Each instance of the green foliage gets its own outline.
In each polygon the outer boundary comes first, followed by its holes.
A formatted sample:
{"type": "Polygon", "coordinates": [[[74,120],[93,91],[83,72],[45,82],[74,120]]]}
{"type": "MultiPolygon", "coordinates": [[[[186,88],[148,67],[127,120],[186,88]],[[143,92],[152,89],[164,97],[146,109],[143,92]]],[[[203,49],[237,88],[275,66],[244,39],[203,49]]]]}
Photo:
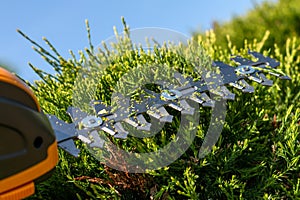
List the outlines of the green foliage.
{"type": "MultiPolygon", "coordinates": [[[[248,49],[259,51],[266,55],[270,55],[281,62],[280,69],[291,77],[292,81],[274,80],[274,86],[267,88],[255,84],[255,94],[244,94],[236,90],[236,100],[227,103],[228,109],[224,128],[217,144],[209,154],[202,159],[198,159],[198,152],[209,124],[210,116],[210,109],[204,108],[199,109],[201,117],[200,123],[197,129],[197,136],[193,143],[184,155],[167,167],[161,169],[150,171],[146,174],[130,174],[114,170],[109,168],[95,159],[85,150],[80,142],[76,143],[83,150],[78,158],[73,158],[63,151],[59,151],[60,161],[52,177],[46,181],[39,184],[35,195],[31,199],[182,199],[295,199],[300,198],[300,179],[299,175],[300,157],[300,102],[299,49],[296,38],[287,40],[285,50],[276,46],[272,54],[267,51],[262,51],[264,44],[267,40],[248,42],[244,47],[239,49],[230,42],[225,47],[221,47],[216,44],[217,37],[214,32],[209,32],[205,38],[200,37],[196,40],[204,47],[208,55],[214,60],[219,60],[229,63],[231,54],[246,56],[248,49]]],[[[153,51],[147,52],[131,43],[128,28],[124,22],[125,37],[120,37],[113,50],[109,50],[104,43],[99,54],[95,54],[94,49],[90,40],[90,47],[83,52],[79,52],[79,59],[71,52],[72,58],[68,60],[62,58],[49,41],[45,40],[54,55],[32,41],[25,35],[21,33],[35,45],[35,49],[56,71],[55,75],[48,74],[31,65],[33,69],[42,79],[31,86],[38,98],[44,112],[56,115],[63,120],[71,121],[65,113],[68,106],[72,105],[73,91],[77,75],[88,66],[96,80],[90,83],[97,86],[97,90],[89,92],[86,98],[90,98],[94,95],[109,104],[111,95],[119,79],[130,69],[143,65],[163,64],[183,73],[189,73],[193,63],[189,58],[194,51],[192,46],[155,47],[153,51]],[[187,53],[178,55],[178,49],[187,53]]],[[[177,126],[175,121],[163,129],[160,137],[138,140],[132,137],[121,143],[123,149],[131,152],[133,145],[141,152],[155,150],[164,146],[176,132],[177,126]]],[[[89,27],[87,25],[89,39],[90,39],[89,27]]],[[[80,93],[74,96],[80,98],[80,93]]]]}
{"type": "Polygon", "coordinates": [[[264,33],[270,34],[269,39],[265,42],[264,49],[269,50],[269,49],[274,50],[274,43],[281,47],[284,47],[286,42],[286,38],[299,37],[300,33],[299,21],[300,19],[300,2],[297,0],[277,0],[275,1],[265,1],[263,4],[255,5],[255,9],[254,9],[242,16],[237,16],[228,22],[215,22],[213,25],[213,29],[217,36],[218,34],[217,44],[225,47],[229,36],[231,39],[238,48],[242,48],[244,45],[245,40],[250,43],[254,40],[260,40],[264,33]]]}

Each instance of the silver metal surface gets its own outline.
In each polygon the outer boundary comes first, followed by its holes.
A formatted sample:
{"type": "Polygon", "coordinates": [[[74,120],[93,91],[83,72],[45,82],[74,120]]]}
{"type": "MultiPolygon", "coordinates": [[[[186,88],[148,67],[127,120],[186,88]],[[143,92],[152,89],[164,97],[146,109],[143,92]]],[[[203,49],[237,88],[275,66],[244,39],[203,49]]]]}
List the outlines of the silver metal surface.
{"type": "Polygon", "coordinates": [[[237,74],[246,75],[253,74],[255,71],[256,70],[252,67],[248,65],[240,65],[242,66],[238,66],[235,71],[236,71],[237,74]]]}
{"type": "Polygon", "coordinates": [[[103,121],[100,117],[92,116],[85,116],[87,117],[83,118],[81,122],[84,127],[87,128],[94,128],[100,126],[103,122],[103,121]]]}
{"type": "Polygon", "coordinates": [[[177,99],[182,96],[181,92],[177,90],[169,90],[162,92],[162,94],[161,94],[163,98],[165,98],[167,100],[173,100],[177,99]]]}
{"type": "Polygon", "coordinates": [[[100,101],[92,101],[91,105],[94,109],[96,115],[90,115],[75,107],[70,107],[67,111],[72,119],[73,123],[66,123],[53,115],[48,115],[49,120],[56,134],[59,146],[74,156],[79,156],[79,151],[74,144],[73,139],[78,139],[93,148],[104,148],[105,141],[99,136],[99,131],[103,131],[116,138],[126,139],[129,132],[123,127],[122,123],[126,123],[140,131],[150,131],[152,124],[146,120],[144,116],[148,115],[150,119],[154,118],[161,122],[166,122],[171,123],[173,120],[173,116],[169,114],[166,108],[168,107],[177,111],[184,115],[194,115],[195,109],[189,103],[195,102],[203,106],[211,107],[215,107],[215,101],[207,94],[211,93],[227,100],[234,100],[235,94],[228,90],[227,85],[246,93],[254,93],[254,88],[246,80],[254,81],[265,86],[270,86],[274,83],[263,74],[266,73],[284,79],[290,80],[290,78],[281,72],[276,71],[275,67],[279,66],[279,62],[273,59],[256,52],[249,51],[250,54],[259,60],[254,61],[238,56],[231,59],[240,64],[237,68],[218,61],[213,62],[213,66],[220,69],[221,74],[215,74],[209,71],[209,77],[217,77],[216,79],[210,78],[203,80],[203,78],[195,80],[191,77],[185,76],[178,72],[174,73],[174,79],[179,83],[174,85],[161,83],[163,89],[158,93],[144,88],[144,92],[150,96],[144,99],[140,102],[136,102],[119,95],[119,107],[112,112],[113,108],[100,101]],[[222,81],[217,80],[222,78],[222,81]]]}

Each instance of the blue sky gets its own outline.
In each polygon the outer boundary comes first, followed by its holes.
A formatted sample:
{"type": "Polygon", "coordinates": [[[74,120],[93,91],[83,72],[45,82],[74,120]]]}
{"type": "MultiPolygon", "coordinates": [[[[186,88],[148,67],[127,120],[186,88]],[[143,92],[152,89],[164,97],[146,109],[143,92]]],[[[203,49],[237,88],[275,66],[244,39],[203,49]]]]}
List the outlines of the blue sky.
{"type": "Polygon", "coordinates": [[[158,27],[172,29],[180,32],[190,37],[192,31],[199,30],[206,30],[210,28],[213,21],[228,21],[233,15],[242,15],[254,7],[253,2],[259,3],[264,0],[200,0],[189,1],[145,0],[120,1],[112,0],[102,1],[98,0],[76,1],[61,1],[57,0],[45,1],[32,0],[30,1],[23,1],[12,0],[1,2],[0,23],[1,27],[0,48],[0,62],[14,68],[19,75],[24,79],[32,81],[38,78],[27,64],[29,62],[47,71],[50,67],[38,54],[33,51],[29,42],[16,32],[18,28],[34,40],[46,48],[41,37],[46,37],[57,49],[64,57],[69,58],[69,50],[73,50],[76,53],[88,46],[87,35],[85,27],[85,19],[88,19],[90,23],[93,43],[97,44],[113,35],[113,26],[116,26],[119,31],[122,31],[121,16],[124,16],[131,29],[147,27],[158,27]]]}

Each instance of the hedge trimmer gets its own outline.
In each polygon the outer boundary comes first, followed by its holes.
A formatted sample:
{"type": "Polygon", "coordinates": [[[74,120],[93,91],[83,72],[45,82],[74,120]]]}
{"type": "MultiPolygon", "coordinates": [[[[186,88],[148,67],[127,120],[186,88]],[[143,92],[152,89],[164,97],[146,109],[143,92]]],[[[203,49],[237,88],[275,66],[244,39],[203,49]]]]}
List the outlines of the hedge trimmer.
{"type": "Polygon", "coordinates": [[[240,65],[234,67],[219,61],[214,61],[212,67],[221,73],[208,72],[201,78],[194,79],[177,72],[173,74],[176,85],[162,81],[159,84],[160,89],[155,91],[148,88],[143,88],[143,94],[138,101],[134,99],[119,97],[119,104],[116,108],[105,104],[99,100],[89,102],[95,114],[88,113],[77,107],[70,107],[67,111],[72,119],[72,123],[67,123],[59,119],[54,115],[45,115],[40,108],[37,100],[33,93],[24,83],[4,69],[0,69],[0,137],[0,199],[19,199],[34,193],[34,183],[53,170],[58,160],[57,145],[75,157],[80,153],[73,140],[78,139],[91,148],[105,149],[105,143],[108,141],[104,134],[99,135],[99,131],[106,133],[110,137],[126,139],[130,132],[124,127],[124,123],[142,132],[151,130],[153,125],[149,119],[153,119],[163,123],[173,122],[173,116],[167,111],[170,107],[184,115],[193,115],[196,111],[192,104],[197,103],[203,106],[214,107],[215,101],[209,96],[208,92],[226,100],[233,100],[236,96],[226,88],[231,86],[246,93],[253,93],[254,89],[246,80],[250,80],[266,86],[271,86],[273,82],[265,77],[266,72],[281,79],[291,79],[277,69],[280,63],[273,59],[256,52],[248,52],[258,60],[254,61],[237,56],[232,59],[240,65]]]}

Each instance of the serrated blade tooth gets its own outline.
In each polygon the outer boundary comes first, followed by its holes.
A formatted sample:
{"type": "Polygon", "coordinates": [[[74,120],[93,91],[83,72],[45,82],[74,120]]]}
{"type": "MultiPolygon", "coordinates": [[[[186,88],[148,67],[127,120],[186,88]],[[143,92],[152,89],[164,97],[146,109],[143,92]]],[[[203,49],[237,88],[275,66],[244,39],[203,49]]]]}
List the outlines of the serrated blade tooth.
{"type": "Polygon", "coordinates": [[[270,71],[268,71],[269,74],[277,77],[280,77],[281,75],[277,73],[270,71]]]}
{"type": "Polygon", "coordinates": [[[113,120],[118,116],[115,114],[110,114],[106,116],[105,117],[109,120],[113,120]]]}
{"type": "Polygon", "coordinates": [[[200,98],[204,100],[204,103],[202,103],[203,106],[208,107],[214,107],[215,105],[215,101],[214,101],[211,99],[210,98],[206,93],[201,93],[200,98]]]}
{"type": "Polygon", "coordinates": [[[111,110],[111,108],[105,105],[102,101],[98,100],[99,101],[92,101],[91,104],[94,108],[95,112],[96,112],[97,116],[105,116],[110,114],[111,110]]]}
{"type": "Polygon", "coordinates": [[[89,145],[90,147],[103,148],[104,146],[105,140],[104,140],[99,136],[98,131],[94,130],[90,133],[91,143],[89,145]]]}
{"type": "Polygon", "coordinates": [[[221,90],[225,96],[224,98],[230,100],[234,100],[235,98],[235,94],[230,92],[225,86],[221,86],[221,90]]]}
{"type": "Polygon", "coordinates": [[[137,127],[137,131],[138,130],[150,131],[151,129],[151,123],[148,123],[144,125],[145,124],[143,124],[137,127]]]}
{"type": "Polygon", "coordinates": [[[167,122],[171,123],[173,120],[173,116],[171,115],[166,115],[168,116],[164,116],[159,119],[160,122],[167,122]]]}
{"type": "Polygon", "coordinates": [[[200,95],[197,93],[195,93],[189,97],[189,99],[195,102],[200,104],[205,107],[214,107],[215,103],[214,101],[210,99],[206,93],[200,93],[200,95]]]}
{"type": "Polygon", "coordinates": [[[259,53],[254,51],[250,51],[249,49],[248,53],[259,59],[259,62],[264,62],[266,63],[273,68],[274,68],[280,65],[280,63],[274,59],[269,57],[266,57],[259,53]]]}
{"type": "Polygon", "coordinates": [[[70,140],[66,140],[62,142],[58,143],[58,146],[64,150],[65,151],[72,155],[72,156],[77,157],[79,156],[80,151],[75,145],[74,141],[71,138],[70,140]]]}
{"type": "Polygon", "coordinates": [[[78,124],[82,119],[88,116],[88,114],[82,111],[80,111],[82,110],[76,107],[68,107],[67,112],[70,116],[71,117],[74,124],[78,124]]]}
{"type": "Polygon", "coordinates": [[[220,90],[216,89],[211,89],[210,92],[219,96],[224,97],[224,95],[220,90]]]}
{"type": "Polygon", "coordinates": [[[78,138],[78,139],[82,141],[83,143],[88,144],[92,143],[92,141],[90,139],[83,135],[79,135],[78,138]]]}
{"type": "Polygon", "coordinates": [[[142,114],[138,114],[136,117],[137,119],[140,123],[141,124],[147,124],[148,123],[142,114]]]}
{"type": "Polygon", "coordinates": [[[115,138],[126,139],[128,134],[128,131],[125,130],[120,122],[118,122],[114,124],[114,126],[117,132],[114,136],[115,138]]]}
{"type": "Polygon", "coordinates": [[[149,131],[151,126],[151,123],[148,123],[145,119],[142,114],[139,114],[135,117],[137,118],[132,117],[124,119],[123,121],[138,129],[139,130],[144,130],[149,131]]]}
{"type": "Polygon", "coordinates": [[[113,136],[117,133],[111,125],[107,123],[104,124],[106,125],[101,126],[101,129],[106,132],[113,136]]]}
{"type": "Polygon", "coordinates": [[[152,110],[148,110],[147,113],[148,114],[153,117],[157,119],[158,119],[162,117],[159,115],[160,114],[152,110]]]}
{"type": "Polygon", "coordinates": [[[63,121],[58,119],[56,116],[52,115],[47,115],[47,116],[52,127],[56,136],[56,141],[57,139],[58,146],[67,152],[75,157],[78,157],[80,152],[80,150],[76,147],[74,142],[73,139],[77,138],[77,130],[75,127],[74,123],[66,123],[63,121]]]}
{"type": "Polygon", "coordinates": [[[116,133],[118,134],[114,135],[115,138],[124,139],[126,139],[128,134],[124,133],[116,133]]]}
{"type": "Polygon", "coordinates": [[[73,134],[69,132],[65,132],[58,129],[54,129],[54,130],[56,137],[57,142],[59,143],[66,140],[70,139],[74,139],[78,137],[75,135],[76,131],[74,132],[73,133],[73,134]]]}
{"type": "Polygon", "coordinates": [[[140,123],[140,125],[136,128],[139,130],[141,130],[150,131],[151,125],[151,123],[148,123],[142,114],[138,114],[136,117],[137,119],[140,123]]]}
{"type": "Polygon", "coordinates": [[[56,136],[56,139],[58,143],[63,141],[66,140],[71,139],[75,139],[77,136],[77,129],[76,129],[74,124],[72,123],[65,123],[64,121],[60,120],[54,115],[47,115],[48,118],[52,128],[53,128],[54,131],[56,136]]]}
{"type": "Polygon", "coordinates": [[[267,79],[265,75],[262,73],[259,74],[259,75],[263,81],[261,84],[267,86],[272,86],[273,85],[273,81],[269,79],[267,79]]]}
{"type": "Polygon", "coordinates": [[[178,111],[182,111],[183,109],[184,108],[180,107],[180,105],[174,102],[170,103],[169,102],[168,106],[178,111]]]}
{"type": "Polygon", "coordinates": [[[136,120],[132,117],[128,117],[130,118],[125,118],[123,121],[136,128],[137,127],[139,126],[139,122],[138,124],[137,120],[136,120]]]}
{"type": "Polygon", "coordinates": [[[180,104],[183,108],[184,109],[180,112],[183,114],[189,115],[193,115],[195,111],[195,108],[191,107],[187,102],[186,100],[182,99],[181,101],[180,99],[180,104]]]}
{"type": "Polygon", "coordinates": [[[117,133],[117,134],[114,136],[121,135],[126,138],[128,134],[128,131],[125,130],[121,123],[122,122],[116,122],[114,125],[115,129],[117,133]]]}
{"type": "Polygon", "coordinates": [[[242,65],[248,65],[252,63],[252,61],[248,59],[244,58],[240,56],[236,56],[230,59],[233,60],[236,62],[241,64],[242,65]]]}
{"type": "Polygon", "coordinates": [[[185,78],[184,77],[183,75],[177,72],[175,72],[174,75],[175,79],[182,85],[184,85],[188,84],[189,81],[185,78]]]}
{"type": "Polygon", "coordinates": [[[244,86],[243,87],[242,92],[247,93],[253,93],[254,91],[254,87],[250,85],[243,79],[242,79],[238,81],[240,85],[244,86]]]}
{"type": "Polygon", "coordinates": [[[156,108],[155,106],[150,109],[152,110],[148,110],[147,113],[151,116],[157,119],[161,122],[172,122],[173,116],[169,114],[165,108],[163,107],[156,108]]]}
{"type": "Polygon", "coordinates": [[[162,122],[172,122],[173,118],[173,116],[169,114],[165,108],[164,107],[160,107],[159,109],[158,107],[158,110],[160,114],[161,118],[159,119],[161,123],[162,122]]]}
{"type": "Polygon", "coordinates": [[[214,101],[206,101],[208,102],[204,102],[202,105],[202,106],[207,107],[214,107],[215,105],[214,101]]]}
{"type": "Polygon", "coordinates": [[[194,92],[195,92],[195,88],[193,87],[188,87],[190,88],[186,88],[182,90],[179,91],[182,93],[182,96],[186,96],[194,92]]]}
{"type": "Polygon", "coordinates": [[[288,76],[281,76],[278,78],[285,80],[293,80],[288,76]]]}
{"type": "Polygon", "coordinates": [[[236,82],[232,82],[234,83],[229,83],[229,85],[237,89],[242,90],[244,87],[240,85],[236,82]]]}
{"type": "Polygon", "coordinates": [[[220,96],[225,99],[234,100],[235,96],[236,95],[232,93],[224,86],[222,86],[216,89],[212,90],[209,91],[215,94],[220,96]]]}
{"type": "Polygon", "coordinates": [[[280,73],[276,73],[272,71],[268,71],[269,74],[277,77],[284,80],[290,80],[292,79],[288,76],[279,74],[280,73]]]}
{"type": "Polygon", "coordinates": [[[86,128],[81,128],[83,129],[77,129],[78,135],[82,135],[83,136],[88,137],[88,135],[90,131],[90,130],[86,128]]]}
{"type": "Polygon", "coordinates": [[[261,80],[259,76],[255,74],[250,74],[252,75],[247,76],[248,79],[254,81],[258,83],[262,83],[264,81],[262,80],[261,80]]]}
{"type": "Polygon", "coordinates": [[[197,103],[202,104],[204,101],[196,95],[192,95],[188,98],[191,100],[197,103]]]}

